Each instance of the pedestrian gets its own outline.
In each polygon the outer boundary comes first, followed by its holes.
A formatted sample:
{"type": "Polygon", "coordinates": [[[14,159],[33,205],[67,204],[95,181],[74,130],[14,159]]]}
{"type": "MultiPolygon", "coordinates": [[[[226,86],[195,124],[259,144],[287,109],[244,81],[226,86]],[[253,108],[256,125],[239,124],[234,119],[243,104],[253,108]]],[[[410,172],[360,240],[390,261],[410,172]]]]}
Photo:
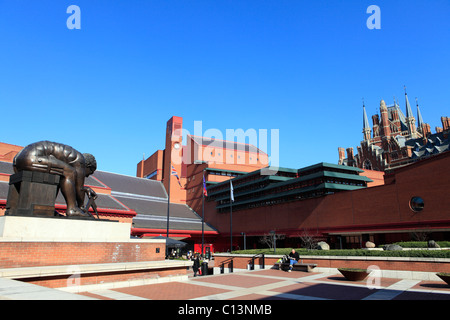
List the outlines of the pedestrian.
{"type": "Polygon", "coordinates": [[[196,252],[193,265],[194,277],[196,277],[198,272],[199,272],[200,267],[200,263],[199,254],[197,253],[196,252]]]}

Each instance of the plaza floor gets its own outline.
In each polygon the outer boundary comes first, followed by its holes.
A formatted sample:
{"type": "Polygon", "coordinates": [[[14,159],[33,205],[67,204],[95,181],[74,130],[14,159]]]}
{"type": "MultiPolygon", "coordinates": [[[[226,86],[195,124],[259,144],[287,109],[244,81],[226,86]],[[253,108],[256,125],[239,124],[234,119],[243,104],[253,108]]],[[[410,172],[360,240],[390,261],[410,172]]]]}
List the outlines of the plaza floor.
{"type": "Polygon", "coordinates": [[[358,282],[348,281],[340,274],[311,273],[301,272],[287,272],[269,269],[227,274],[194,277],[190,276],[187,281],[173,282],[103,290],[95,290],[79,293],[80,296],[104,300],[450,300],[450,287],[445,282],[433,281],[409,280],[382,278],[366,283],[367,280],[358,282]]]}

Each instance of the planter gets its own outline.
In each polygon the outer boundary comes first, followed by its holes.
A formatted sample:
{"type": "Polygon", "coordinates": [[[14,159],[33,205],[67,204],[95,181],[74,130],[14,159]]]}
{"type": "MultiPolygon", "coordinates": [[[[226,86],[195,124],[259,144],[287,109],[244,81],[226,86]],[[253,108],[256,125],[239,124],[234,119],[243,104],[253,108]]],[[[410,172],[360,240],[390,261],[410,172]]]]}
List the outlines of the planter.
{"type": "Polygon", "coordinates": [[[365,279],[370,273],[371,272],[365,269],[361,269],[343,268],[338,268],[338,270],[347,280],[354,281],[361,281],[365,279]]]}
{"type": "Polygon", "coordinates": [[[436,275],[439,277],[449,285],[450,285],[450,273],[437,273],[436,275]]]}

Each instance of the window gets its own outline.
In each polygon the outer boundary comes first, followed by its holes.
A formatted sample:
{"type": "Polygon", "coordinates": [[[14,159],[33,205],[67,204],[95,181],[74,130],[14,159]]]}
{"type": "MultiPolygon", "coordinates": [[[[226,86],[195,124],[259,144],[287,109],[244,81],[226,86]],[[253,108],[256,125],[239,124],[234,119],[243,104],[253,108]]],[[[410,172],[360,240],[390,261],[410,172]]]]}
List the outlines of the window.
{"type": "Polygon", "coordinates": [[[364,163],[363,168],[367,170],[372,170],[372,166],[370,160],[367,159],[364,163]]]}
{"type": "Polygon", "coordinates": [[[410,208],[415,212],[419,212],[423,210],[424,206],[424,201],[421,197],[415,196],[416,197],[412,197],[410,201],[410,208]]]}

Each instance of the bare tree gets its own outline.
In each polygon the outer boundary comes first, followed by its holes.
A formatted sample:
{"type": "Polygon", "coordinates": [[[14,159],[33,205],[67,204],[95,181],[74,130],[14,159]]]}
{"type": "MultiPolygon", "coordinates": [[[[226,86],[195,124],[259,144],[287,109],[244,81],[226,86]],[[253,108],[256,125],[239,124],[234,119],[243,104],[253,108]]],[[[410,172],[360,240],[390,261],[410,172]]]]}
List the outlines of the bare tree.
{"type": "Polygon", "coordinates": [[[285,239],[285,235],[283,234],[278,234],[274,233],[276,234],[264,234],[259,240],[259,242],[266,245],[271,249],[273,249],[276,244],[276,241],[285,239]]]}
{"type": "Polygon", "coordinates": [[[317,245],[317,240],[315,240],[313,236],[312,236],[304,229],[301,234],[297,234],[300,239],[302,247],[307,249],[309,250],[316,249],[317,245]]]}
{"type": "Polygon", "coordinates": [[[426,231],[423,231],[417,230],[410,233],[411,238],[415,241],[427,241],[427,240],[429,237],[430,233],[426,231]]]}

